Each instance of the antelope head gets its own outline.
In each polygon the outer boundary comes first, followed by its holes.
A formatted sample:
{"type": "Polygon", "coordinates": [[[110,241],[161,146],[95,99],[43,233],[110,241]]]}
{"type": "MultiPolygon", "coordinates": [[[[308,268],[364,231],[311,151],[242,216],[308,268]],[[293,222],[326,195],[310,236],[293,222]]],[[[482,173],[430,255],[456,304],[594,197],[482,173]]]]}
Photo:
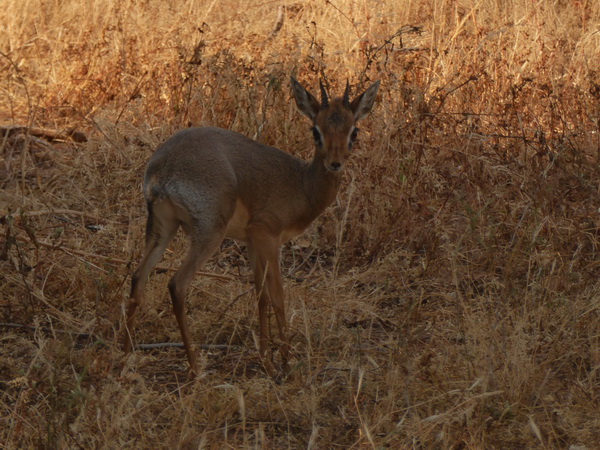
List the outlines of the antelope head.
{"type": "Polygon", "coordinates": [[[322,161],[326,169],[331,172],[340,172],[349,156],[353,144],[356,139],[359,130],[356,125],[358,121],[366,116],[372,109],[380,83],[377,81],[350,102],[350,87],[347,81],[343,96],[330,100],[322,81],[320,84],[321,98],[320,102],[297,81],[291,77],[292,90],[297,106],[301,112],[311,120],[313,124],[312,131],[316,148],[316,158],[322,161]]]}

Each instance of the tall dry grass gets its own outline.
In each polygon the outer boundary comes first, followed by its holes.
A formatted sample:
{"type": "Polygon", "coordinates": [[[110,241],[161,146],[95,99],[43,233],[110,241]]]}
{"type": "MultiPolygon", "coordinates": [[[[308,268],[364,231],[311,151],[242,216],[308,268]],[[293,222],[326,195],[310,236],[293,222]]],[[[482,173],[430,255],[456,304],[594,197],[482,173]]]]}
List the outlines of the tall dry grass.
{"type": "MultiPolygon", "coordinates": [[[[589,0],[565,1],[488,0],[251,2],[247,1],[76,1],[6,0],[0,11],[0,125],[85,131],[87,143],[51,142],[26,132],[2,132],[0,177],[1,243],[0,441],[8,448],[35,447],[386,448],[597,448],[600,444],[600,287],[598,283],[600,112],[600,3],[589,0]],[[133,266],[140,258],[145,213],[140,189],[145,163],[156,145],[180,127],[209,124],[233,129],[307,159],[312,152],[308,125],[290,102],[288,78],[291,73],[315,90],[321,77],[337,93],[349,78],[355,93],[377,78],[383,82],[374,113],[366,120],[337,200],[306,234],[283,249],[288,312],[293,332],[294,376],[281,385],[266,377],[258,363],[255,341],[257,321],[245,254],[240,245],[228,241],[204,270],[227,276],[227,280],[198,276],[188,302],[194,340],[203,346],[199,380],[187,385],[185,357],[179,349],[138,350],[125,358],[114,339],[133,266]]],[[[179,333],[167,299],[168,272],[178,264],[186,240],[177,239],[162,264],[166,272],[153,276],[137,334],[140,342],[179,341],[179,333]]]]}

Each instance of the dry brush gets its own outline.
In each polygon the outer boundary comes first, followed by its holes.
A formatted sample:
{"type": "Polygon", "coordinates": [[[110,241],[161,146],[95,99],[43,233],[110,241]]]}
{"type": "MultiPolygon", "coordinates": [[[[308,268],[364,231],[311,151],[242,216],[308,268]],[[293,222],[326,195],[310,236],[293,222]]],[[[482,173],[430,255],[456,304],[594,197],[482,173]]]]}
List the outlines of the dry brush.
{"type": "MultiPolygon", "coordinates": [[[[600,5],[592,1],[528,2],[430,0],[422,2],[304,0],[295,2],[205,1],[48,2],[7,0],[0,16],[0,172],[0,315],[0,424],[0,439],[8,447],[246,447],[533,448],[594,448],[600,445],[600,287],[598,283],[600,115],[600,5]],[[287,78],[292,74],[313,87],[322,78],[333,92],[341,92],[347,78],[356,92],[380,78],[381,94],[371,118],[366,119],[337,201],[306,234],[285,247],[283,255],[290,319],[293,332],[294,376],[280,385],[264,375],[255,353],[256,311],[244,248],[229,241],[203,270],[223,277],[197,276],[188,305],[195,342],[203,345],[199,381],[186,384],[184,354],[177,348],[142,349],[125,358],[113,338],[122,315],[132,268],[142,252],[144,209],[140,188],[145,164],[156,145],[180,127],[210,124],[232,129],[306,159],[311,154],[311,134],[291,103],[287,78]],[[87,142],[74,142],[68,135],[74,129],[86,133],[87,142]],[[31,133],[32,128],[57,131],[56,135],[31,133]]],[[[139,340],[150,343],[178,341],[178,331],[166,297],[167,273],[177,266],[185,245],[183,238],[174,243],[150,285],[146,308],[139,320],[139,340]]]]}

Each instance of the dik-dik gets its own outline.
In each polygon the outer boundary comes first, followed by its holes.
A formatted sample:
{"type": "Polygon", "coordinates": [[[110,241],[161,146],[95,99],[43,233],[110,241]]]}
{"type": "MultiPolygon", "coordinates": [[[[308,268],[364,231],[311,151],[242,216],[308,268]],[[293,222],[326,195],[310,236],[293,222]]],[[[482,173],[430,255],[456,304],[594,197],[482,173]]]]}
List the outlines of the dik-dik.
{"type": "Polygon", "coordinates": [[[306,162],[280,150],[257,142],[233,131],[211,127],[190,128],[178,132],[158,147],[148,163],[143,189],[148,211],[144,256],[133,276],[125,330],[125,352],[131,351],[136,308],[143,302],[143,295],[150,273],[181,226],[190,239],[189,253],[168,284],[174,311],[181,333],[192,376],[196,371],[196,357],[185,314],[186,293],[196,272],[219,247],[225,237],[234,238],[246,243],[253,272],[258,301],[259,331],[259,354],[268,374],[277,375],[269,350],[268,307],[273,307],[281,341],[280,353],[285,367],[289,351],[289,338],[280,268],[280,247],[306,229],[336,197],[342,178],[342,172],[358,132],[356,123],[371,111],[379,86],[378,81],[350,102],[348,83],[342,97],[330,100],[321,83],[321,103],[292,77],[290,81],[297,108],[311,120],[315,149],[312,162],[306,162]]]}

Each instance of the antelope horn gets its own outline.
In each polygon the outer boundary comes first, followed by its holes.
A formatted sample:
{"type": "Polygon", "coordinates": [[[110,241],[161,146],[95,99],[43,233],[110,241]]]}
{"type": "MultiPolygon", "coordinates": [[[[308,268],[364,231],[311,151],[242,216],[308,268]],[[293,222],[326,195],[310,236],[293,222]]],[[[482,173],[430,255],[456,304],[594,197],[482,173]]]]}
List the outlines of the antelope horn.
{"type": "Polygon", "coordinates": [[[348,80],[347,81],[346,86],[343,97],[343,102],[344,106],[349,107],[350,105],[349,97],[350,91],[350,86],[348,80]]]}
{"type": "Polygon", "coordinates": [[[320,80],[321,100],[321,108],[324,109],[328,107],[329,106],[329,102],[327,93],[322,81],[323,80],[320,80]]]}

